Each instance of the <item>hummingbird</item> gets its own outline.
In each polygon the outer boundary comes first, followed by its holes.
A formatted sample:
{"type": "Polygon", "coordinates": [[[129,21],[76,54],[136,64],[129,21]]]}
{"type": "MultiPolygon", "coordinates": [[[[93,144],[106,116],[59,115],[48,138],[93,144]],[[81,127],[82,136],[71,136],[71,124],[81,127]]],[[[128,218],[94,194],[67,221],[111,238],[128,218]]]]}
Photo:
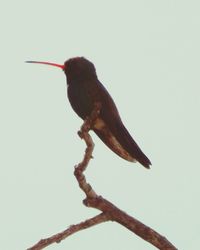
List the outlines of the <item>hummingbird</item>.
{"type": "Polygon", "coordinates": [[[101,103],[101,108],[98,116],[94,122],[92,129],[99,138],[115,153],[122,158],[133,163],[137,161],[145,167],[150,169],[151,162],[142,151],[130,134],[123,123],[117,108],[112,98],[104,86],[98,79],[95,67],[93,63],[83,57],[75,57],[67,60],[64,64],[60,64],[42,61],[25,61],[28,63],[36,63],[49,65],[60,68],[65,72],[67,83],[67,93],[69,101],[73,109],[81,119],[85,120],[90,115],[94,108],[95,103],[101,103]]]}

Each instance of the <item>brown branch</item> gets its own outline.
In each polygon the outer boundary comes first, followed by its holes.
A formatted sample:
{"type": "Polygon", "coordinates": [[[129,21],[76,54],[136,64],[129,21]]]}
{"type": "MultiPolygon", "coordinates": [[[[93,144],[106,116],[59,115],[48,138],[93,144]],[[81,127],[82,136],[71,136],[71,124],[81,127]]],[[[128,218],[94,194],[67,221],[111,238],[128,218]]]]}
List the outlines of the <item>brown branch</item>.
{"type": "Polygon", "coordinates": [[[102,197],[97,195],[89,183],[86,182],[86,179],[83,173],[86,169],[90,160],[92,157],[92,153],[94,148],[94,144],[91,137],[88,132],[92,127],[95,120],[98,116],[101,106],[98,102],[90,116],[84,122],[81,129],[78,133],[80,137],[84,140],[87,146],[83,160],[75,168],[74,175],[75,175],[81,189],[86,195],[86,199],[82,202],[88,207],[92,207],[98,209],[103,212],[98,215],[76,225],[73,225],[64,231],[45,239],[40,240],[37,244],[27,250],[39,250],[53,243],[57,242],[57,243],[74,233],[79,231],[106,221],[113,221],[117,222],[125,227],[146,241],[153,245],[157,248],[163,250],[177,250],[177,248],[170,243],[165,237],[161,235],[151,228],[145,225],[136,219],[122,211],[113,204],[107,200],[102,197]]]}
{"type": "Polygon", "coordinates": [[[102,213],[98,215],[85,221],[75,225],[72,225],[67,229],[48,238],[44,239],[42,239],[36,244],[30,248],[26,249],[29,250],[40,250],[54,243],[58,243],[66,238],[71,235],[75,233],[84,229],[86,229],[95,225],[99,224],[108,220],[107,215],[104,213],[102,213]]]}

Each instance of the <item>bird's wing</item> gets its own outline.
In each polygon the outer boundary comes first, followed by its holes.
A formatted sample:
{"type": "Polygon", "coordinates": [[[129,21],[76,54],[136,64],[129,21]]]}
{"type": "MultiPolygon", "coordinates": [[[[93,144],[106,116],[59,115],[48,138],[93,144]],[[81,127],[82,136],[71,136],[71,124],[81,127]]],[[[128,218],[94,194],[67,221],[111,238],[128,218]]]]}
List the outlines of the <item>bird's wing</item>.
{"type": "Polygon", "coordinates": [[[149,160],[136,143],[131,136],[123,124],[123,123],[117,120],[114,122],[107,121],[102,118],[101,124],[105,124],[105,126],[100,128],[101,127],[96,127],[93,129],[94,131],[103,142],[114,152],[124,159],[132,162],[137,161],[141,163],[144,167],[149,168],[151,164],[150,160],[149,160]]]}
{"type": "Polygon", "coordinates": [[[136,160],[122,147],[122,146],[113,134],[107,125],[101,118],[98,118],[95,123],[94,126],[93,130],[104,143],[114,152],[118,155],[126,160],[127,160],[132,162],[136,160]]]}
{"type": "MultiPolygon", "coordinates": [[[[129,161],[137,161],[141,163],[144,167],[149,168],[151,164],[150,160],[146,156],[139,147],[127,130],[122,122],[119,114],[114,102],[109,94],[103,86],[103,90],[100,95],[102,99],[102,107],[97,125],[94,127],[94,131],[103,142],[113,151],[121,157],[129,161]]],[[[102,89],[103,84],[100,88],[102,89]]]]}

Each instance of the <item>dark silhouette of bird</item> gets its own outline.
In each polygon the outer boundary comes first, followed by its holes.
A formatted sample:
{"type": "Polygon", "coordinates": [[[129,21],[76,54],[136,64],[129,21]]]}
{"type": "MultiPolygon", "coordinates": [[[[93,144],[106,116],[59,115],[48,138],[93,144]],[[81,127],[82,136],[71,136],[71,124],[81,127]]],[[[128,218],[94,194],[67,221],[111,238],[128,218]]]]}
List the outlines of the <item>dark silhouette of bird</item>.
{"type": "Polygon", "coordinates": [[[93,130],[100,139],[114,152],[125,160],[133,162],[137,161],[147,168],[150,168],[151,163],[150,161],[137,144],[127,130],[122,121],[116,106],[112,98],[106,89],[101,83],[98,79],[94,65],[88,60],[83,57],[76,57],[68,60],[62,65],[54,63],[34,61],[26,61],[29,63],[37,63],[46,64],[58,67],[64,70],[67,80],[67,91],[69,100],[72,107],[75,112],[84,120],[89,116],[94,109],[94,106],[97,102],[101,104],[101,108],[98,116],[93,125],[93,130]]]}

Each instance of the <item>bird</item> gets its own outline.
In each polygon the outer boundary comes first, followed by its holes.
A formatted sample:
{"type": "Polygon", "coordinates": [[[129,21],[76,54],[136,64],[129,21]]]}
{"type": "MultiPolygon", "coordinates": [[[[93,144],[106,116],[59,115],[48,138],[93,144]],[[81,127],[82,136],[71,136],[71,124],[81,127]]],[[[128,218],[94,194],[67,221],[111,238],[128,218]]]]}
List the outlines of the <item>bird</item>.
{"type": "Polygon", "coordinates": [[[28,63],[36,63],[49,65],[61,68],[64,72],[66,76],[67,86],[67,95],[72,108],[78,116],[84,120],[88,117],[94,109],[95,103],[100,103],[101,107],[98,115],[93,125],[92,129],[95,133],[103,142],[106,145],[115,153],[122,158],[131,162],[138,162],[146,168],[150,168],[151,162],[148,158],[142,151],[130,134],[123,123],[118,110],[113,99],[104,86],[98,79],[94,64],[84,57],[74,57],[65,61],[65,64],[60,64],[43,61],[25,61],[28,63]]]}

